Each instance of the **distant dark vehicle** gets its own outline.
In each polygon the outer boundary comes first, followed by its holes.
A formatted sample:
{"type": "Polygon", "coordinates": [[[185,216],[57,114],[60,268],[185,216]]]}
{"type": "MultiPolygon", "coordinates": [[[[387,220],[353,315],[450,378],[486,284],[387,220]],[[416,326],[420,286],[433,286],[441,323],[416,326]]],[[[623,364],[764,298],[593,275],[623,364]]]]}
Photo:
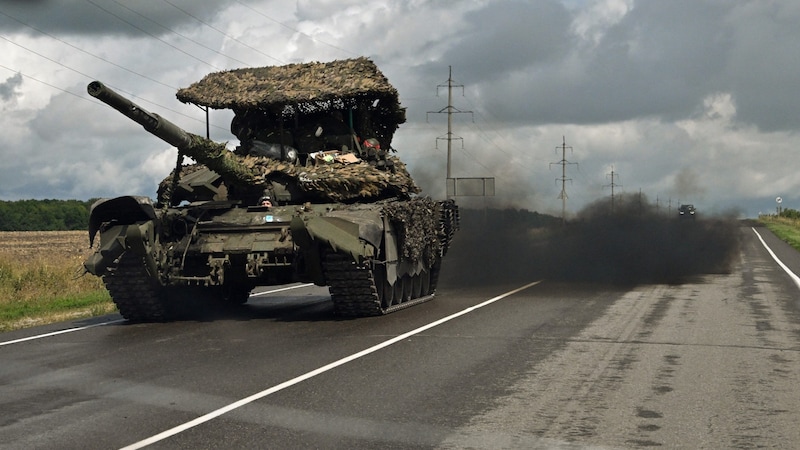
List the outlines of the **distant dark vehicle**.
{"type": "Polygon", "coordinates": [[[181,101],[216,109],[234,109],[231,128],[242,144],[231,152],[224,145],[187,132],[156,114],[148,112],[96,81],[88,85],[89,93],[143,126],[146,130],[178,148],[177,168],[161,183],[156,203],[145,197],[129,196],[100,200],[92,206],[89,229],[90,243],[100,233],[100,247],[84,264],[87,271],[101,277],[124,318],[135,321],[163,321],[177,298],[209,293],[231,304],[245,303],[254,287],[303,281],[329,287],[336,314],[347,316],[383,315],[433,298],[442,260],[458,227],[458,208],[452,200],[438,201],[416,195],[420,191],[399,159],[389,154],[392,135],[406,117],[395,90],[370,59],[359,59],[244,69],[214,73],[178,92],[181,101]],[[197,164],[183,165],[183,157],[192,157],[197,164]]]}
{"type": "Polygon", "coordinates": [[[690,204],[682,204],[678,209],[679,215],[680,217],[685,218],[695,218],[696,212],[694,205],[690,204]]]}

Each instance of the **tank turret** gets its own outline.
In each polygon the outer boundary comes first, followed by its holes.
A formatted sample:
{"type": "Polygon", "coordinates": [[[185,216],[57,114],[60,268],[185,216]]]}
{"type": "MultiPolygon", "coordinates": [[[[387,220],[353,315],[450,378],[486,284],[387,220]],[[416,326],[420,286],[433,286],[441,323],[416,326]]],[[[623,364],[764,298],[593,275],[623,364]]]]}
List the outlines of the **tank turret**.
{"type": "MultiPolygon", "coordinates": [[[[150,113],[97,80],[86,86],[89,93],[144,127],[146,131],[177,147],[179,152],[178,168],[160,184],[158,204],[177,204],[182,201],[233,199],[252,205],[265,196],[279,198],[285,203],[302,203],[308,201],[369,201],[395,197],[405,198],[420,191],[402,162],[389,154],[389,144],[398,120],[404,120],[404,113],[399,108],[373,107],[369,112],[362,102],[325,102],[316,105],[309,115],[299,113],[309,109],[308,105],[294,104],[294,110],[261,108],[238,110],[231,127],[243,143],[234,151],[227,150],[227,146],[186,131],[155,113],[150,113]],[[360,138],[352,125],[354,114],[362,125],[359,130],[379,137],[360,138]],[[191,157],[203,166],[181,166],[182,156],[191,157]],[[347,111],[351,125],[345,124],[341,107],[347,111]],[[290,121],[292,126],[283,126],[290,121]]],[[[377,97],[375,103],[389,103],[384,97],[377,97]]],[[[193,84],[194,92],[206,92],[193,84]]]]}

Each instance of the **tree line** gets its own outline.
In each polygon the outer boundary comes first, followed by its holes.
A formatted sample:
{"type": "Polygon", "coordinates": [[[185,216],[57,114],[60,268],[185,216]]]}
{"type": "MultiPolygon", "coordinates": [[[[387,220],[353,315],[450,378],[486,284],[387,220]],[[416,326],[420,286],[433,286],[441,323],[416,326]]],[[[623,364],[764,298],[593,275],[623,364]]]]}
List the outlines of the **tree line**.
{"type": "Polygon", "coordinates": [[[788,208],[787,209],[783,209],[781,210],[779,216],[791,219],[796,219],[794,220],[800,219],[800,211],[794,209],[788,208]]]}
{"type": "Polygon", "coordinates": [[[62,200],[47,199],[43,200],[0,201],[0,231],[53,231],[84,230],[88,229],[89,211],[96,198],[85,201],[75,200],[62,200]]]}

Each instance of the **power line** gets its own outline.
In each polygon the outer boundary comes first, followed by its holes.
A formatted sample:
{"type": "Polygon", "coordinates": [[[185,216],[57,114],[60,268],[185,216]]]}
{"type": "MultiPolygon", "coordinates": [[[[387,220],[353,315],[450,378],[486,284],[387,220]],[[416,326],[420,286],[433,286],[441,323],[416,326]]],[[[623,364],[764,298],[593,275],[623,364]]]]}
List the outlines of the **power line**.
{"type": "MultiPolygon", "coordinates": [[[[174,90],[178,89],[177,87],[171,86],[151,77],[128,68],[108,60],[102,57],[87,51],[55,36],[30,25],[12,16],[0,11],[0,14],[17,22],[25,26],[66,45],[80,52],[138,76],[174,90]]],[[[49,60],[70,70],[74,70],[72,68],[17,43],[7,38],[0,36],[7,41],[27,51],[35,54],[49,60]]]]}
{"type": "Polygon", "coordinates": [[[34,77],[26,74],[14,69],[8,67],[4,65],[0,64],[0,68],[6,69],[14,73],[21,75],[22,77],[30,79],[42,84],[48,86],[65,93],[79,98],[83,100],[89,101],[89,99],[84,96],[62,88],[49,83],[34,77]]]}
{"type": "Polygon", "coordinates": [[[178,32],[165,26],[158,22],[130,8],[117,0],[113,1],[121,7],[158,26],[170,32],[199,46],[238,63],[244,66],[251,66],[251,65],[219,51],[178,32]]]}
{"type": "Polygon", "coordinates": [[[96,3],[92,0],[85,0],[90,4],[123,22],[147,35],[180,52],[192,58],[217,70],[222,70],[222,69],[175,46],[138,26],[101,6],[96,3]]]}
{"type": "MultiPolygon", "coordinates": [[[[491,132],[492,131],[496,137],[505,142],[508,148],[514,148],[515,146],[508,143],[505,136],[496,130],[492,128],[491,132]]],[[[504,150],[502,146],[495,144],[493,139],[488,139],[488,142],[492,143],[496,149],[502,153],[506,154],[507,156],[512,157],[512,154],[504,150]]],[[[483,119],[485,123],[490,123],[487,119],[486,121],[478,108],[477,113],[479,119],[483,119]]],[[[476,106],[470,99],[465,97],[466,102],[474,107],[476,106]]],[[[481,133],[485,133],[482,128],[475,123],[475,126],[481,133]]],[[[489,112],[490,116],[492,114],[489,112]]]]}
{"type": "Polygon", "coordinates": [[[227,34],[222,30],[206,22],[187,11],[179,7],[173,3],[168,0],[162,0],[163,2],[168,4],[174,8],[182,12],[188,16],[194,19],[198,22],[216,31],[227,38],[262,55],[279,63],[285,64],[285,62],[258,49],[247,44],[234,37],[227,34]]]}
{"type": "MultiPolygon", "coordinates": [[[[90,52],[31,25],[0,10],[0,14],[20,24],[82,53],[152,82],[176,91],[178,87],[172,86],[152,77],[133,70],[90,52]]],[[[84,77],[89,80],[94,80],[96,77],[64,64],[50,57],[18,43],[0,34],[0,38],[28,52],[38,56],[84,77]]],[[[208,129],[209,124],[202,120],[174,109],[136,95],[118,87],[114,86],[114,88],[134,98],[164,110],[167,110],[197,122],[206,123],[208,129]]],[[[12,72],[19,73],[25,77],[69,94],[83,98],[78,94],[51,84],[6,66],[1,66],[12,72]]],[[[94,3],[90,0],[86,0],[90,3],[107,13],[127,23],[152,37],[156,37],[94,3]]],[[[216,129],[228,131],[227,127],[213,125],[216,129]]],[[[146,17],[124,6],[119,5],[148,20],[146,17]]],[[[188,54],[174,46],[167,44],[183,53],[188,54]]],[[[166,42],[157,38],[161,42],[166,42]]]]}
{"type": "MultiPolygon", "coordinates": [[[[42,58],[52,62],[64,68],[84,77],[89,80],[93,80],[95,77],[63,64],[47,56],[30,49],[15,42],[1,35],[0,38],[42,58]]],[[[66,93],[83,98],[82,96],[66,89],[56,86],[34,77],[26,74],[16,69],[13,69],[4,65],[0,65],[0,67],[4,68],[14,73],[19,73],[23,76],[66,93]]],[[[194,117],[173,109],[149,100],[145,99],[127,91],[114,87],[122,92],[145,102],[163,109],[168,110],[193,120],[201,121],[194,117]]],[[[216,127],[222,129],[221,127],[216,127]]]]}
{"type": "Polygon", "coordinates": [[[329,43],[325,41],[321,40],[277,20],[259,10],[256,9],[238,0],[234,0],[240,5],[250,10],[272,22],[281,26],[291,31],[299,34],[309,39],[314,42],[318,42],[334,49],[341,51],[350,55],[359,55],[356,53],[329,43]]]}
{"type": "MultiPolygon", "coordinates": [[[[98,103],[88,98],[82,93],[79,94],[47,82],[40,79],[4,65],[0,64],[0,68],[5,69],[13,73],[18,73],[23,77],[34,81],[62,92],[76,97],[89,102],[98,106],[98,103]]],[[[116,87],[113,87],[117,90],[134,98],[162,109],[167,110],[197,122],[205,123],[205,121],[157,103],[146,99],[116,87]]],[[[214,125],[214,128],[227,131],[229,129],[214,125]]],[[[67,68],[71,70],[75,70],[70,68],[65,66],[67,68]]]]}

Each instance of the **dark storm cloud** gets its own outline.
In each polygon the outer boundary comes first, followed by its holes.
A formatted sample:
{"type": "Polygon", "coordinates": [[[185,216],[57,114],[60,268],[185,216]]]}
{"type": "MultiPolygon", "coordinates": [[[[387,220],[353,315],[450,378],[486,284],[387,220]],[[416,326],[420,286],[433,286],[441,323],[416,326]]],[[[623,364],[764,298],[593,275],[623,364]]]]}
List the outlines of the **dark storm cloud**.
{"type": "Polygon", "coordinates": [[[470,73],[470,83],[485,82],[494,82],[505,77],[508,73],[524,69],[533,65],[541,66],[560,59],[567,54],[572,44],[569,29],[571,17],[562,4],[556,1],[514,1],[503,3],[502,7],[491,4],[480,10],[473,11],[463,16],[467,26],[455,36],[457,43],[444,54],[441,59],[450,63],[462,72],[470,73]]]}
{"type": "Polygon", "coordinates": [[[800,38],[800,6],[790,2],[714,2],[690,0],[661,1],[641,0],[634,3],[631,10],[594,40],[589,37],[579,43],[570,29],[571,13],[556,3],[514,4],[507,12],[500,9],[467,16],[476,29],[464,37],[443,58],[478,80],[468,79],[487,101],[485,109],[503,123],[537,124],[560,123],[595,124],[649,117],[671,121],[689,118],[702,110],[703,98],[729,91],[737,108],[737,119],[765,130],[785,130],[800,127],[800,115],[796,114],[796,105],[800,103],[800,92],[795,87],[800,61],[795,55],[796,44],[800,38]],[[490,26],[478,30],[480,21],[490,26]]]}
{"type": "Polygon", "coordinates": [[[797,129],[800,124],[800,116],[797,112],[797,107],[800,102],[800,92],[797,88],[798,71],[800,71],[800,60],[797,56],[798,42],[800,38],[800,2],[792,1],[747,2],[737,5],[726,18],[725,25],[736,29],[725,73],[727,84],[731,87],[738,110],[738,117],[743,121],[756,124],[764,131],[797,129]]]}
{"type": "MultiPolygon", "coordinates": [[[[452,170],[456,176],[496,176],[496,198],[465,198],[464,205],[499,207],[510,205],[560,213],[558,158],[553,149],[565,137],[576,150],[566,158],[581,165],[567,168],[568,217],[586,203],[609,194],[607,173],[612,166],[622,175],[623,190],[644,191],[663,205],[680,200],[694,203],[704,211],[746,203],[748,214],[773,210],[776,195],[796,209],[798,181],[791,163],[797,147],[800,62],[796,55],[800,36],[800,1],[786,0],[736,2],[728,0],[292,0],[86,0],[0,1],[4,74],[0,75],[0,103],[3,132],[0,147],[3,158],[1,198],[29,197],[18,186],[40,187],[76,171],[70,164],[83,163],[94,177],[74,177],[74,187],[48,195],[85,197],[146,191],[174,167],[174,157],[156,140],[133,127],[129,134],[126,119],[106,122],[107,108],[94,102],[101,126],[74,122],[82,115],[50,100],[63,89],[85,96],[86,73],[140,98],[143,106],[202,134],[201,111],[176,102],[172,86],[185,86],[214,70],[289,62],[324,61],[361,55],[372,57],[399,92],[409,120],[398,131],[394,145],[428,193],[444,196],[444,182],[446,114],[427,114],[446,108],[448,65],[459,88],[452,93],[455,108],[475,113],[454,115],[452,133],[463,140],[455,144],[452,170]],[[216,26],[221,32],[211,30],[192,16],[216,26]]],[[[212,113],[212,139],[228,141],[230,116],[212,113]]],[[[56,101],[76,103],[73,95],[56,101]]]]}
{"type": "Polygon", "coordinates": [[[16,89],[22,85],[23,79],[21,74],[17,73],[0,84],[0,100],[7,101],[12,100],[15,94],[16,89]]]}
{"type": "Polygon", "coordinates": [[[162,33],[166,31],[163,27],[173,28],[186,24],[196,24],[197,20],[193,16],[205,21],[213,18],[214,14],[228,5],[229,1],[200,2],[193,0],[146,1],[128,2],[120,0],[59,0],[13,1],[3,0],[0,4],[0,25],[6,33],[28,33],[36,36],[39,30],[49,34],[70,35],[141,35],[140,28],[152,33],[162,33]]]}
{"type": "Polygon", "coordinates": [[[717,74],[724,68],[730,42],[723,20],[727,11],[720,5],[683,0],[670,2],[648,1],[636,2],[632,10],[603,34],[596,44],[589,41],[571,47],[571,52],[562,51],[558,64],[545,64],[538,60],[526,71],[511,79],[489,105],[489,109],[508,112],[500,119],[544,123],[605,123],[649,116],[670,119],[687,117],[698,109],[698,99],[719,89],[717,74]],[[527,92],[531,99],[530,104],[520,105],[524,109],[504,108],[520,92],[527,92]]]}

